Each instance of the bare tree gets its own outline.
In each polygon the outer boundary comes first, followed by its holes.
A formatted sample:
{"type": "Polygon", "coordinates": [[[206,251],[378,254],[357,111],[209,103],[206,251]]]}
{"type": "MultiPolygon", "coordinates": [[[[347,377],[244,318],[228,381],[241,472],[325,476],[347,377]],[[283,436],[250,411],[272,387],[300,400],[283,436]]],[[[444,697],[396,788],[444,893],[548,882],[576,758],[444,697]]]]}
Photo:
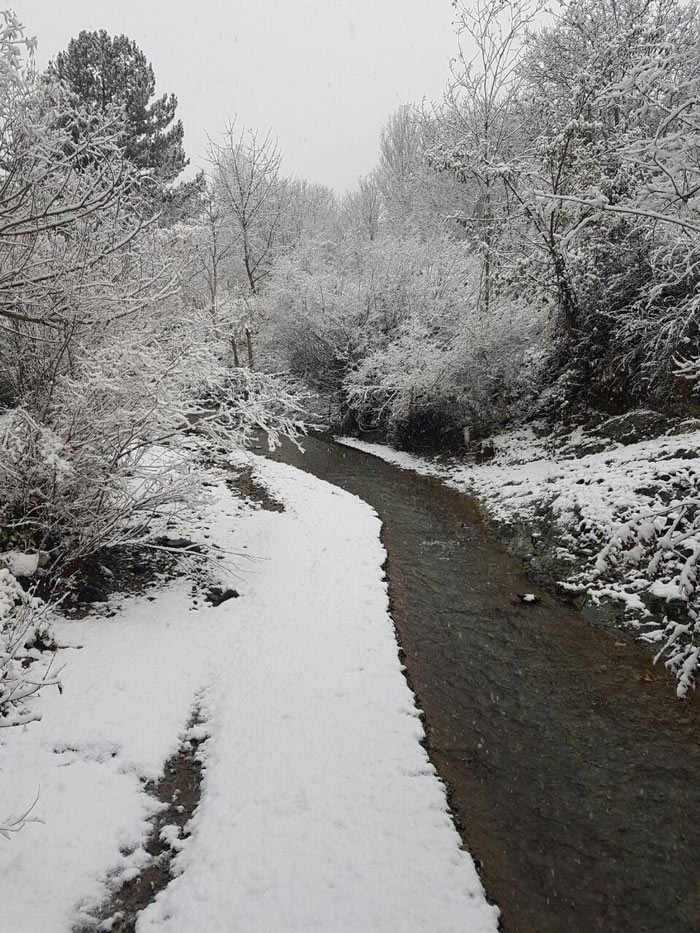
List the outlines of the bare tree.
{"type": "Polygon", "coordinates": [[[459,1],[455,5],[459,51],[451,66],[451,76],[442,113],[443,137],[432,160],[438,168],[446,168],[474,187],[474,216],[467,222],[477,235],[483,257],[480,302],[484,314],[488,315],[491,305],[497,242],[501,226],[507,216],[507,191],[498,172],[500,164],[509,160],[517,148],[520,136],[516,108],[521,80],[518,68],[520,53],[529,28],[544,6],[543,0],[515,0],[506,4],[501,0],[478,0],[468,3],[459,1]]]}
{"type": "Polygon", "coordinates": [[[289,202],[287,181],[280,176],[281,156],[277,143],[268,132],[263,137],[254,130],[244,127],[239,130],[234,122],[226,128],[222,144],[210,143],[209,159],[212,165],[214,195],[231,229],[236,247],[244,268],[247,284],[251,293],[256,294],[262,281],[268,276],[282,230],[282,223],[289,202]]]}
{"type": "Polygon", "coordinates": [[[385,198],[389,203],[397,202],[403,216],[410,214],[415,196],[416,176],[422,160],[422,138],[420,120],[420,115],[413,106],[405,105],[392,115],[382,129],[380,139],[380,157],[379,176],[385,198]]]}
{"type": "Polygon", "coordinates": [[[341,204],[341,219],[345,227],[350,233],[358,247],[376,240],[379,233],[382,214],[382,198],[376,174],[376,172],[360,179],[356,190],[345,196],[341,204]]]}
{"type": "Polygon", "coordinates": [[[198,235],[195,249],[196,255],[196,266],[204,280],[212,322],[217,323],[220,292],[228,261],[234,252],[235,244],[221,208],[212,196],[205,198],[202,215],[198,227],[198,235]]]}

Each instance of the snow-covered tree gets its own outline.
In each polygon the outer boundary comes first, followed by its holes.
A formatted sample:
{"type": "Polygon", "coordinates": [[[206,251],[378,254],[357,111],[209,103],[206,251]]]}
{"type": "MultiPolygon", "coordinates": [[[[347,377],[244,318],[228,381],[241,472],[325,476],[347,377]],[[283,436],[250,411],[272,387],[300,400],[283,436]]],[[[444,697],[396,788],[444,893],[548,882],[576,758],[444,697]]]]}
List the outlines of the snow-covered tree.
{"type": "Polygon", "coordinates": [[[340,208],[343,227],[346,235],[353,243],[355,250],[361,254],[365,245],[373,242],[378,237],[382,218],[382,210],[383,204],[376,174],[372,174],[359,180],[357,189],[347,194],[342,201],[340,208]]]}
{"type": "Polygon", "coordinates": [[[429,113],[414,106],[405,105],[391,115],[382,130],[380,138],[380,161],[374,174],[382,196],[384,227],[397,235],[419,235],[425,238],[438,237],[449,231],[456,235],[461,235],[463,219],[469,199],[465,186],[450,173],[435,171],[431,164],[436,149],[444,139],[444,127],[439,114],[429,113]]]}
{"type": "Polygon", "coordinates": [[[698,234],[693,209],[697,178],[695,113],[698,97],[697,8],[687,3],[579,2],[565,4],[552,26],[532,36],[522,66],[526,88],[523,97],[530,156],[503,175],[517,195],[541,245],[526,258],[525,267],[546,282],[548,268],[556,286],[557,302],[571,354],[583,364],[578,379],[601,398],[624,394],[650,398],[666,393],[673,378],[673,359],[694,331],[698,234]]]}
{"type": "Polygon", "coordinates": [[[185,269],[176,260],[178,231],[158,228],[148,214],[139,170],[126,159],[122,145],[123,115],[117,108],[104,114],[80,107],[62,85],[38,78],[23,51],[23,35],[15,18],[7,13],[0,39],[0,115],[3,122],[0,176],[0,286],[0,403],[4,412],[0,426],[0,525],[11,544],[25,551],[45,550],[54,568],[105,547],[149,537],[151,518],[192,501],[197,489],[183,460],[153,454],[154,447],[170,442],[188,428],[191,415],[203,416],[200,425],[225,432],[227,443],[239,444],[255,422],[288,428],[294,404],[284,388],[260,375],[241,373],[230,366],[230,344],[212,328],[211,310],[192,307],[182,286],[185,269]]]}
{"type": "Polygon", "coordinates": [[[499,241],[504,225],[511,221],[510,201],[512,196],[508,186],[504,185],[501,167],[515,156],[523,142],[517,105],[522,81],[518,66],[521,50],[528,30],[545,4],[538,0],[519,0],[506,4],[499,0],[477,0],[473,3],[455,3],[458,53],[452,64],[452,75],[439,116],[437,142],[430,155],[431,162],[436,169],[450,172],[469,189],[468,207],[460,219],[481,255],[480,307],[485,315],[489,314],[495,287],[499,257],[499,241]]]}
{"type": "Polygon", "coordinates": [[[212,169],[212,190],[218,206],[223,213],[236,249],[236,254],[243,268],[247,287],[252,296],[257,293],[261,284],[269,274],[279,244],[289,200],[287,181],[281,176],[281,154],[276,142],[269,133],[264,136],[246,126],[239,129],[234,122],[227,127],[221,143],[211,143],[209,156],[212,169]]]}

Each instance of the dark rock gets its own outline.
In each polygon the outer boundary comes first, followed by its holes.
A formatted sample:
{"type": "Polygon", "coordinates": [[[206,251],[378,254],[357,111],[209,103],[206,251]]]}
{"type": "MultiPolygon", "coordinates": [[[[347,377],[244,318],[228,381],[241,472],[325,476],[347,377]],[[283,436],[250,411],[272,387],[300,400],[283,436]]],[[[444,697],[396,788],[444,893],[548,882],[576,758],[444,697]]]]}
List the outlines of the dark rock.
{"type": "Polygon", "coordinates": [[[618,442],[624,445],[632,444],[642,440],[650,439],[669,432],[677,424],[677,420],[663,413],[646,409],[630,411],[618,416],[609,418],[594,429],[592,433],[618,442]]]}
{"type": "Polygon", "coordinates": [[[168,536],[161,536],[155,540],[155,544],[164,547],[175,550],[185,549],[197,553],[201,553],[201,546],[186,538],[172,538],[168,536]]]}
{"type": "Polygon", "coordinates": [[[700,419],[696,418],[687,418],[670,428],[668,432],[670,434],[677,435],[696,431],[700,429],[700,419]]]}
{"type": "Polygon", "coordinates": [[[661,622],[666,616],[675,621],[687,624],[690,620],[687,602],[679,598],[668,599],[664,597],[657,596],[647,591],[640,594],[642,600],[654,618],[661,622]]]}
{"type": "Polygon", "coordinates": [[[79,603],[87,603],[106,602],[108,598],[107,593],[102,587],[92,584],[83,584],[78,591],[76,598],[79,603]]]}
{"type": "Polygon", "coordinates": [[[205,600],[215,607],[233,598],[237,598],[241,595],[234,589],[229,588],[225,589],[219,587],[211,587],[205,595],[205,600]]]}
{"type": "Polygon", "coordinates": [[[477,464],[482,464],[486,463],[494,458],[496,453],[495,447],[492,443],[487,441],[482,443],[477,451],[476,451],[474,459],[477,464]]]}

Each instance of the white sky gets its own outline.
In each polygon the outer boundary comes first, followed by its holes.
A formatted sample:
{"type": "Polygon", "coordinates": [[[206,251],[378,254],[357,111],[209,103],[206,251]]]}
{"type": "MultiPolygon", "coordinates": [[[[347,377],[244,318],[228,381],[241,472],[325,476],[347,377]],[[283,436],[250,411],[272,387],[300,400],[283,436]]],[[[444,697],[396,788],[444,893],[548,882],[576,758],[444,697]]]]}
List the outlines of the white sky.
{"type": "Polygon", "coordinates": [[[450,0],[175,0],[8,0],[32,34],[39,39],[38,61],[41,66],[83,29],[105,28],[110,34],[125,33],[141,47],[153,64],[160,92],[175,92],[185,129],[185,149],[195,165],[202,162],[208,133],[215,137],[227,119],[237,114],[242,122],[279,135],[287,172],[332,186],[340,193],[354,186],[359,175],[367,173],[377,161],[379,130],[386,117],[403,103],[439,98],[447,81],[449,61],[456,49],[450,0]]]}

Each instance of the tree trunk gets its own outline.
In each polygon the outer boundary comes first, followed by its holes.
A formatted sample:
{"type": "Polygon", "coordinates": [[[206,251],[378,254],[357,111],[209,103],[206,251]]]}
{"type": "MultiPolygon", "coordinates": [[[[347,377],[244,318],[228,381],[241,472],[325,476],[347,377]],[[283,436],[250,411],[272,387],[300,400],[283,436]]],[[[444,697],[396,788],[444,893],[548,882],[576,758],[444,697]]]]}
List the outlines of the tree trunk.
{"type": "Polygon", "coordinates": [[[253,351],[252,344],[252,340],[251,333],[248,326],[245,326],[245,332],[248,358],[249,368],[252,370],[254,367],[253,351]]]}

